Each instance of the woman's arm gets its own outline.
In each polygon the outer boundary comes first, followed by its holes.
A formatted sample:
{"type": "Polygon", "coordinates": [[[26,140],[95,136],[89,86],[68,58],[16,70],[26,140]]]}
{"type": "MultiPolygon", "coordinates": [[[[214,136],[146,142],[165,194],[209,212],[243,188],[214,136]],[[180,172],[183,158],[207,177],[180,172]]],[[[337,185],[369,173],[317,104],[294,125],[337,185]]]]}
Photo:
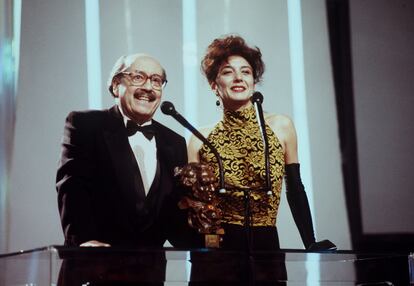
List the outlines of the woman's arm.
{"type": "Polygon", "coordinates": [[[315,243],[314,231],[311,214],[307,197],[304,187],[302,183],[299,168],[297,149],[297,138],[295,128],[290,118],[282,115],[274,115],[270,117],[271,127],[283,145],[285,154],[285,174],[286,192],[287,200],[304,245],[307,250],[315,243]]]}

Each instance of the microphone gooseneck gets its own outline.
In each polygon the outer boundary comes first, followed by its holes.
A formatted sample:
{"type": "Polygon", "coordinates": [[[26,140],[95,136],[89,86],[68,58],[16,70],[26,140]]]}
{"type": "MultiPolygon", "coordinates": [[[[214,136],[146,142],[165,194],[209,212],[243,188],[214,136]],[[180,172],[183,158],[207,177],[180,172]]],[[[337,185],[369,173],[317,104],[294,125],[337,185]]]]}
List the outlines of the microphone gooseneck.
{"type": "Polygon", "coordinates": [[[269,153],[269,146],[267,137],[266,132],[265,120],[264,119],[262,107],[261,105],[263,101],[263,95],[259,92],[254,92],[251,98],[251,101],[255,107],[256,113],[256,117],[258,118],[258,122],[262,137],[262,139],[264,146],[265,167],[266,177],[266,184],[267,194],[270,195],[272,194],[271,189],[270,166],[269,153]]]}
{"type": "Polygon", "coordinates": [[[161,111],[166,115],[170,115],[175,119],[182,125],[189,130],[199,139],[206,145],[208,146],[215,156],[217,160],[219,167],[219,182],[220,186],[219,193],[225,193],[224,170],[221,158],[216,149],[204,136],[185,119],[181,114],[177,112],[173,104],[168,101],[164,101],[161,105],[161,111]]]}

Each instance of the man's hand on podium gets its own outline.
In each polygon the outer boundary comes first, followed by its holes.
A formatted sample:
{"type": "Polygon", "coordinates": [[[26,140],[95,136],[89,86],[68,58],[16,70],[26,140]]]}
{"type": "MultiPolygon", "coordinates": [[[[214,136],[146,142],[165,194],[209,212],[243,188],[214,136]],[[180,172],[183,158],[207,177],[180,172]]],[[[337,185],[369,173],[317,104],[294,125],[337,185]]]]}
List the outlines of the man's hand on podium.
{"type": "Polygon", "coordinates": [[[105,243],[95,240],[91,240],[86,242],[85,242],[81,244],[80,243],[80,247],[109,247],[112,245],[105,243]]]}

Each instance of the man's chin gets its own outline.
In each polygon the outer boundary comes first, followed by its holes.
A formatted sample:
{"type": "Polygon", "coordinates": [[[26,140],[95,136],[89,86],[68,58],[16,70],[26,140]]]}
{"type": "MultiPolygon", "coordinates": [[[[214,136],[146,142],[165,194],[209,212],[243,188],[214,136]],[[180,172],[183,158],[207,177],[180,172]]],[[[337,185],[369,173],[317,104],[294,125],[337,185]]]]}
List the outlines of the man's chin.
{"type": "Polygon", "coordinates": [[[132,114],[135,121],[136,121],[140,124],[141,124],[148,121],[152,119],[154,112],[149,112],[141,110],[137,109],[139,110],[134,109],[136,110],[133,110],[133,114],[132,114]]]}

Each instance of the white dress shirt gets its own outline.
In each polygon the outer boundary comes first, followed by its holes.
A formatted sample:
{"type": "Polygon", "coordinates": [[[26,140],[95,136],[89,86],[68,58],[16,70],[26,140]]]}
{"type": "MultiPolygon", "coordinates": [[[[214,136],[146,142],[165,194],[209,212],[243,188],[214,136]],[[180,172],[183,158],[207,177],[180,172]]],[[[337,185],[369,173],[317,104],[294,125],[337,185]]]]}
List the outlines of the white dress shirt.
{"type": "MultiPolygon", "coordinates": [[[[145,195],[147,195],[152,184],[155,176],[157,164],[157,154],[156,141],[154,137],[150,140],[145,137],[142,132],[137,131],[134,135],[128,137],[129,143],[134,154],[136,160],[138,164],[143,184],[144,185],[145,195]]],[[[123,116],[125,127],[128,120],[131,120],[126,116],[124,115],[121,108],[119,108],[123,116]]],[[[140,126],[150,125],[153,121],[149,121],[140,126]]]]}

